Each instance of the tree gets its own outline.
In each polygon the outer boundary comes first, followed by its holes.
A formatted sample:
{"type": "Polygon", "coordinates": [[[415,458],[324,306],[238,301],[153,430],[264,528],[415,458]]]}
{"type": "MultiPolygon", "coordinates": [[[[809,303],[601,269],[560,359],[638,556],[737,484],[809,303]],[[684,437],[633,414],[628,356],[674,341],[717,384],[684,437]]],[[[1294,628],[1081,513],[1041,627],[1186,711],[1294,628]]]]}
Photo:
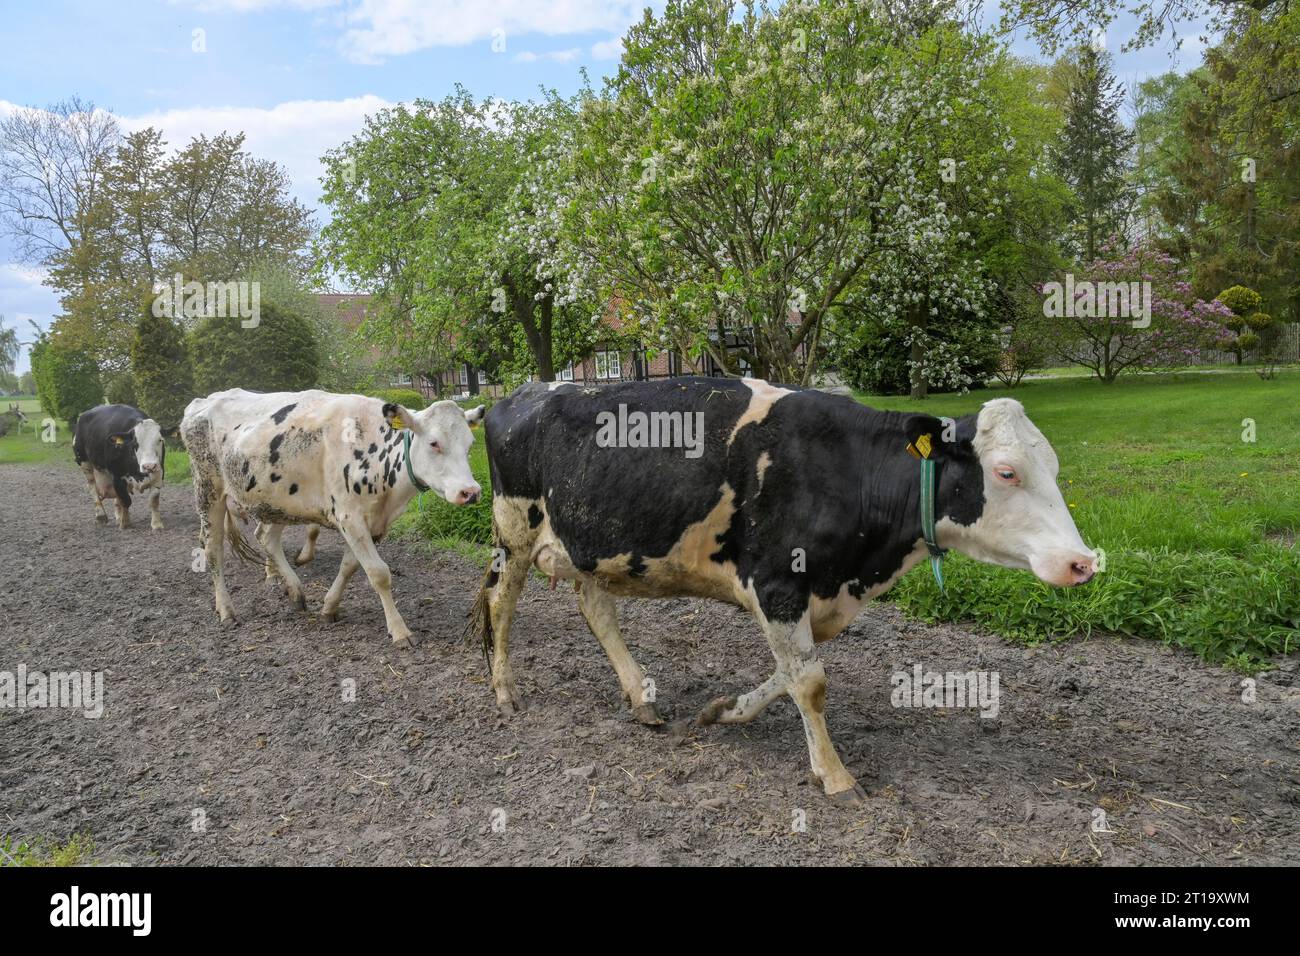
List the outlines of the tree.
{"type": "MultiPolygon", "coordinates": [[[[0,371],[13,372],[21,347],[17,337],[17,329],[0,327],[0,371]]],[[[1,322],[4,316],[0,316],[1,322]]]]}
{"type": "Polygon", "coordinates": [[[189,334],[187,348],[192,362],[196,394],[205,394],[235,387],[264,392],[306,390],[316,385],[319,374],[319,351],[310,323],[300,316],[267,302],[261,306],[259,321],[255,327],[245,328],[240,318],[211,317],[201,320],[189,334]]]}
{"type": "Polygon", "coordinates": [[[1161,191],[1160,207],[1170,228],[1172,248],[1192,261],[1196,291],[1204,297],[1228,286],[1245,285],[1262,296],[1262,312],[1289,323],[1300,319],[1300,151],[1295,148],[1295,130],[1300,127],[1300,6],[1241,16],[1231,37],[1207,52],[1205,67],[1192,76],[1197,90],[1183,111],[1181,129],[1186,145],[1186,156],[1174,164],[1172,181],[1161,191]]]}
{"type": "Polygon", "coordinates": [[[64,313],[54,323],[66,346],[92,354],[107,379],[117,379],[127,370],[140,297],[178,272],[198,281],[230,281],[259,261],[275,260],[290,263],[300,274],[307,269],[303,251],[314,229],[309,211],[290,197],[288,174],[278,165],[249,156],[243,149],[243,133],[196,138],[174,155],[168,156],[160,132],[150,128],[124,136],[111,115],[75,99],[46,110],[19,109],[0,123],[0,222],[15,239],[23,257],[48,269],[47,283],[59,292],[64,313]]]}
{"type": "Polygon", "coordinates": [[[131,367],[136,389],[138,407],[147,415],[167,428],[179,424],[189,401],[194,397],[193,370],[182,331],[178,324],[165,315],[156,315],[147,301],[139,319],[131,351],[131,367]]]}
{"type": "Polygon", "coordinates": [[[1114,239],[1101,248],[1104,257],[1087,264],[1078,277],[1071,276],[1067,283],[1044,289],[1044,315],[1056,322],[1064,348],[1063,359],[1091,370],[1103,383],[1110,383],[1127,370],[1177,367],[1188,364],[1205,348],[1223,348],[1232,339],[1224,324],[1232,313],[1219,301],[1207,302],[1194,296],[1185,271],[1170,255],[1158,250],[1150,243],[1138,243],[1124,251],[1114,239]]]}
{"type": "Polygon", "coordinates": [[[1277,348],[1280,338],[1280,326],[1270,315],[1259,310],[1263,299],[1255,290],[1239,285],[1235,285],[1219,293],[1215,298],[1232,313],[1223,323],[1234,335],[1227,348],[1235,353],[1239,365],[1246,351],[1255,351],[1260,364],[1257,371],[1263,379],[1272,379],[1278,359],[1277,348]]]}
{"type": "Polygon", "coordinates": [[[63,420],[71,431],[78,416],[88,409],[103,403],[104,397],[97,366],[92,356],[78,349],[70,348],[55,335],[42,335],[32,347],[31,357],[35,386],[43,409],[53,417],[63,420]]]}
{"type": "Polygon", "coordinates": [[[872,295],[898,306],[891,319],[916,331],[898,333],[919,385],[942,378],[952,363],[925,330],[930,314],[978,312],[986,280],[970,246],[970,193],[984,200],[999,189],[970,176],[972,155],[959,149],[966,127],[995,128],[999,123],[977,90],[992,48],[931,8],[897,19],[868,4],[784,4],[776,11],[711,0],[672,0],[658,18],[650,12],[627,32],[621,66],[601,96],[586,100],[574,163],[577,188],[566,227],[604,298],[620,302],[625,322],[660,347],[709,356],[725,371],[807,383],[819,367],[832,319],[872,295]]]}
{"type": "MultiPolygon", "coordinates": [[[[1001,25],[1004,30],[1026,27],[1044,51],[1054,52],[1069,38],[1078,41],[1103,35],[1106,28],[1115,21],[1122,6],[1118,0],[1004,0],[1001,25]]],[[[1289,8],[1288,0],[1154,0],[1128,7],[1127,12],[1136,17],[1137,32],[1123,45],[1123,50],[1138,49],[1154,44],[1168,33],[1174,47],[1181,46],[1180,26],[1199,26],[1203,21],[1210,30],[1220,31],[1244,10],[1265,11],[1289,8]]]]}
{"type": "Polygon", "coordinates": [[[1124,95],[1109,68],[1109,57],[1088,46],[1079,50],[1067,101],[1065,122],[1060,142],[1054,153],[1057,173],[1072,188],[1074,195],[1072,214],[1076,254],[1087,261],[1096,260],[1101,239],[1122,231],[1134,198],[1128,178],[1133,135],[1121,122],[1118,113],[1124,95]]]}
{"type": "Polygon", "coordinates": [[[557,250],[558,218],[567,196],[567,159],[576,107],[552,94],[538,104],[477,101],[460,89],[440,102],[421,101],[369,116],[362,134],[327,155],[324,199],[333,213],[318,246],[322,269],[330,269],[374,297],[376,307],[366,323],[366,334],[409,367],[432,374],[463,362],[553,379],[555,369],[589,346],[596,310],[557,250]],[[522,336],[521,362],[510,363],[517,334],[522,336]]]}

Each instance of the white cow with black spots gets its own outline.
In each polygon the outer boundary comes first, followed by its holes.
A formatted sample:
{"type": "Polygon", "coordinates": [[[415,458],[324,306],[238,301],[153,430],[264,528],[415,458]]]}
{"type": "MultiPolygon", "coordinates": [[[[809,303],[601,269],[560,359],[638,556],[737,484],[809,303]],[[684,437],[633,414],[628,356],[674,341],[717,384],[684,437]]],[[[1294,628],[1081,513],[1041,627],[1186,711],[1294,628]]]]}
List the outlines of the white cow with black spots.
{"type": "Polygon", "coordinates": [[[473,438],[469,425],[482,418],[484,406],[465,411],[451,401],[438,402],[419,412],[373,398],[316,391],[268,394],[232,389],[194,400],[187,408],[180,429],[190,456],[201,534],[214,584],[216,608],[222,621],[234,620],[234,610],[224,582],[222,559],[224,536],[230,533],[232,548],[243,557],[261,559],[242,538],[227,509],[227,498],[263,526],[258,535],[267,559],[279,575],[292,602],[306,609],[301,582],[282,552],[281,537],[285,524],[307,524],[338,529],[348,546],[337,575],[325,599],[321,615],[334,621],[344,588],[360,566],[383,603],[388,632],[395,644],[412,646],[417,640],[398,612],[391,593],[391,574],[375,546],[417,493],[430,488],[455,505],[477,502],[482,491],[469,469],[468,454],[473,438]]]}

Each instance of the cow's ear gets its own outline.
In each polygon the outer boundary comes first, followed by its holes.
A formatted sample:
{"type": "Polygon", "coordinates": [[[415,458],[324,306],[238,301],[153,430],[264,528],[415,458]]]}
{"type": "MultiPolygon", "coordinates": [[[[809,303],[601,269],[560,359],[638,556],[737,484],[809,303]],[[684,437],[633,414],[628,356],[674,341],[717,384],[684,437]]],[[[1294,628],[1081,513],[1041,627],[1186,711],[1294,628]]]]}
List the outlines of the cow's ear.
{"type": "Polygon", "coordinates": [[[464,415],[468,424],[472,427],[482,420],[486,411],[486,405],[480,405],[475,408],[465,410],[464,415]]]}
{"type": "Polygon", "coordinates": [[[389,427],[395,430],[411,429],[416,416],[402,406],[390,402],[383,405],[382,412],[384,418],[389,427]]]}
{"type": "Polygon", "coordinates": [[[180,441],[180,429],[179,425],[161,427],[162,438],[176,441],[180,441]]]}
{"type": "Polygon", "coordinates": [[[122,446],[126,444],[130,434],[128,431],[109,435],[109,442],[114,446],[122,446]]]}

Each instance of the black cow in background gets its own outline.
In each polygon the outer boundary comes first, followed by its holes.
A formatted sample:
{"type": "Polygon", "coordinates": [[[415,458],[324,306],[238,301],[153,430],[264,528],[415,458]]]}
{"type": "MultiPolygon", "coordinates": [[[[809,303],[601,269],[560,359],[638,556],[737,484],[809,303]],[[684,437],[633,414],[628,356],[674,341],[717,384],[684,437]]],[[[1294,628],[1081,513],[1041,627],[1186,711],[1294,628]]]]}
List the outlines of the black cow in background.
{"type": "Polygon", "coordinates": [[[159,510],[160,492],[164,480],[165,434],[176,434],[176,428],[164,429],[138,409],[131,406],[114,404],[98,406],[83,413],[75,422],[73,446],[76,463],[82,468],[95,503],[97,523],[108,521],[102,504],[105,499],[115,499],[118,528],[123,529],[130,527],[129,514],[133,494],[151,490],[151,529],[160,530],[164,527],[159,510]]]}

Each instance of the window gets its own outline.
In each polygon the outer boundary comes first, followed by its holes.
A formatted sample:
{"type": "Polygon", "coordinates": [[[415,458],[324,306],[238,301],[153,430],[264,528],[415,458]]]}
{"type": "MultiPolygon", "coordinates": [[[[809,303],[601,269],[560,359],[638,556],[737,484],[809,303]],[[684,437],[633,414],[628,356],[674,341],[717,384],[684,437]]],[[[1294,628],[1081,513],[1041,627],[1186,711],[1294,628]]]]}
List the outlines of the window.
{"type": "Polygon", "coordinates": [[[488,378],[485,371],[480,369],[477,375],[478,379],[478,383],[481,387],[488,384],[488,378]]]}
{"type": "Polygon", "coordinates": [[[408,386],[412,384],[412,377],[410,373],[405,373],[399,372],[394,375],[394,381],[390,384],[397,385],[408,386]]]}
{"type": "Polygon", "coordinates": [[[621,360],[618,351],[606,350],[594,352],[596,376],[597,379],[616,379],[621,378],[621,360]]]}
{"type": "Polygon", "coordinates": [[[561,381],[574,381],[574,368],[573,363],[571,360],[561,371],[559,377],[561,381]]]}
{"type": "Polygon", "coordinates": [[[468,380],[467,365],[461,364],[459,371],[459,384],[462,386],[468,386],[468,380]]]}

